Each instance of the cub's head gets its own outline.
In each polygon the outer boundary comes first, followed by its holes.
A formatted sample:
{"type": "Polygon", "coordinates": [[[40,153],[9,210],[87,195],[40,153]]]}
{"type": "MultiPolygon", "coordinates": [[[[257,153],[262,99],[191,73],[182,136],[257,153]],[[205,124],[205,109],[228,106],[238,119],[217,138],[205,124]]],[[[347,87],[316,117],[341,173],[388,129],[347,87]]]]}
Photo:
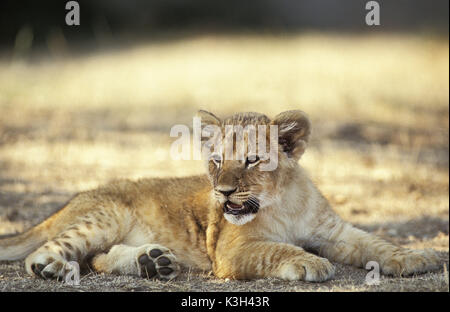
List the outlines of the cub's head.
{"type": "Polygon", "coordinates": [[[281,113],[271,120],[266,115],[255,113],[238,113],[224,119],[220,119],[213,114],[205,111],[199,111],[197,117],[201,118],[202,138],[202,154],[207,163],[208,175],[212,184],[215,199],[219,202],[223,209],[225,218],[230,222],[237,225],[241,225],[253,220],[259,210],[271,205],[276,199],[280,198],[282,189],[292,178],[293,169],[304,152],[311,132],[310,122],[304,113],[296,110],[281,113]]]}

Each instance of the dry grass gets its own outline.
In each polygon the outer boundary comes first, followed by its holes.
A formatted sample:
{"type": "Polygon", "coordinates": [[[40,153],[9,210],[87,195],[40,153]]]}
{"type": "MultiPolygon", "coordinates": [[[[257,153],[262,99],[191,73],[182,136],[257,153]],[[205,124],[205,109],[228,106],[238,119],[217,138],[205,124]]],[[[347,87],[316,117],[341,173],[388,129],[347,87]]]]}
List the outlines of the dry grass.
{"type": "MultiPolygon", "coordinates": [[[[19,231],[43,219],[73,194],[116,178],[152,176],[186,175],[203,171],[198,161],[173,161],[167,157],[170,144],[169,129],[176,123],[192,124],[191,117],[198,108],[208,109],[222,115],[238,111],[258,111],[273,115],[283,110],[299,108],[307,112],[313,121],[314,137],[302,163],[338,212],[347,220],[405,246],[420,248],[432,247],[441,251],[448,264],[449,200],[448,150],[449,53],[447,40],[400,35],[380,36],[342,36],[313,33],[293,36],[205,36],[182,40],[137,45],[112,51],[57,59],[44,59],[31,63],[0,61],[0,234],[19,231]]],[[[82,290],[280,290],[288,291],[417,290],[448,291],[448,275],[441,272],[408,279],[384,279],[380,286],[364,286],[364,271],[339,265],[336,280],[320,285],[275,280],[248,282],[224,282],[197,274],[188,274],[168,284],[143,281],[131,277],[87,276],[82,290]]],[[[67,286],[26,278],[20,263],[0,265],[0,290],[68,290],[67,286]]]]}

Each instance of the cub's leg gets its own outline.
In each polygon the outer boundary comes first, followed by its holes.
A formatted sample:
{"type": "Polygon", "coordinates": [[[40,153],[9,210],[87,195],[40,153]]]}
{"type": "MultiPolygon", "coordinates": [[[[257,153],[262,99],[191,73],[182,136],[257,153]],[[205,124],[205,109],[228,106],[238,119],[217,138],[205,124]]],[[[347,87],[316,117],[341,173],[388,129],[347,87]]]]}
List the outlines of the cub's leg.
{"type": "Polygon", "coordinates": [[[147,278],[152,278],[154,277],[167,280],[175,278],[180,273],[180,267],[177,262],[176,257],[171,253],[169,249],[157,244],[147,244],[137,247],[125,245],[114,245],[109,252],[95,256],[92,263],[95,270],[100,272],[129,275],[135,275],[147,278]]]}
{"type": "Polygon", "coordinates": [[[100,251],[107,250],[115,243],[122,240],[123,236],[129,230],[116,218],[108,217],[107,213],[101,212],[92,213],[88,216],[79,218],[70,226],[48,241],[34,252],[27,257],[25,261],[25,266],[28,273],[43,278],[64,278],[66,271],[68,261],[75,261],[82,263],[86,256],[95,254],[100,251]]]}
{"type": "Polygon", "coordinates": [[[396,246],[376,236],[355,228],[350,224],[340,221],[333,228],[329,237],[323,241],[320,247],[319,254],[324,256],[333,261],[360,267],[365,267],[369,261],[376,261],[380,265],[381,273],[389,275],[403,276],[431,271],[439,268],[441,260],[435,251],[431,250],[412,250],[396,246]]]}
{"type": "Polygon", "coordinates": [[[221,278],[249,279],[269,277],[276,277],[288,280],[300,280],[316,282],[321,282],[330,279],[334,276],[334,266],[326,259],[307,252],[301,248],[290,244],[270,242],[266,241],[255,241],[235,244],[236,247],[225,247],[232,245],[225,243],[218,244],[216,251],[216,259],[218,260],[213,262],[213,268],[215,275],[221,278]]]}

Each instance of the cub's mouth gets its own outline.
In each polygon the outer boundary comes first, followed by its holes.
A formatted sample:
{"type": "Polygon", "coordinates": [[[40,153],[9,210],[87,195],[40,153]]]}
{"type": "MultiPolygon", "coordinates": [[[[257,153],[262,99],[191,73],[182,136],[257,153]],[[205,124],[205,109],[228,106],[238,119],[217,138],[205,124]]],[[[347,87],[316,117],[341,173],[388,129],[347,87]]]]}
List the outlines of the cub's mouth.
{"type": "Polygon", "coordinates": [[[259,202],[255,200],[251,200],[253,201],[246,201],[242,204],[237,204],[230,201],[226,201],[223,206],[223,209],[224,213],[234,215],[244,215],[253,213],[253,214],[258,212],[259,208],[259,202]]]}

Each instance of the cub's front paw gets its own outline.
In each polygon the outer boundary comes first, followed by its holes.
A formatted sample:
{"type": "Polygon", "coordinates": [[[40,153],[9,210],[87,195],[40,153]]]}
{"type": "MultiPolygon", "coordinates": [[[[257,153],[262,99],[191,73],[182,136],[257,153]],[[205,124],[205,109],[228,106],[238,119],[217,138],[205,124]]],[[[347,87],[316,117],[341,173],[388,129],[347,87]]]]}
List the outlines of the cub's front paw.
{"type": "Polygon", "coordinates": [[[136,257],[136,261],[139,271],[139,276],[146,278],[156,278],[168,280],[175,278],[180,272],[180,268],[178,264],[174,255],[170,251],[170,250],[160,245],[152,244],[148,244],[140,247],[136,257]]]}
{"type": "Polygon", "coordinates": [[[432,271],[440,268],[440,263],[441,261],[438,255],[435,251],[430,249],[424,250],[410,250],[406,249],[398,252],[394,254],[386,260],[381,264],[381,269],[382,273],[387,275],[402,276],[406,276],[411,275],[417,273],[422,273],[432,271]]]}
{"type": "Polygon", "coordinates": [[[306,257],[298,257],[291,260],[283,264],[280,269],[279,276],[280,277],[287,280],[302,280],[312,282],[322,282],[333,278],[335,270],[334,266],[330,262],[329,260],[313,255],[309,255],[306,257]]]}

